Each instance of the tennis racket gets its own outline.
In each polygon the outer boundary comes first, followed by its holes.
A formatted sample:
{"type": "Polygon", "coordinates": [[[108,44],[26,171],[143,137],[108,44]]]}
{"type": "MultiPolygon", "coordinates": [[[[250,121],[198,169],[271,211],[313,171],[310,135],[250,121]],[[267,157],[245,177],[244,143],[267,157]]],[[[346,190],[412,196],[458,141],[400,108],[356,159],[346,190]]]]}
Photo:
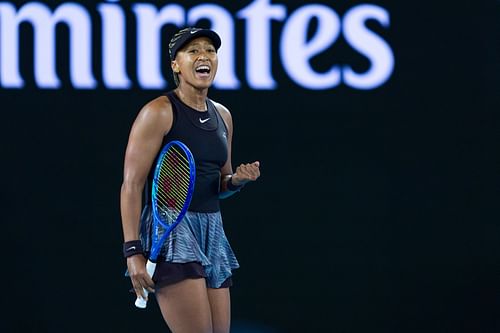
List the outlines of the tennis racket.
{"type": "MultiPolygon", "coordinates": [[[[151,251],[146,266],[147,273],[152,277],[156,267],[156,262],[162,246],[171,232],[182,220],[189,206],[194,191],[195,173],[195,164],[192,154],[186,145],[179,141],[170,141],[162,150],[158,158],[155,170],[152,187],[152,199],[153,217],[151,251]]],[[[141,297],[137,297],[135,304],[138,308],[145,308],[147,305],[147,301],[141,297]]],[[[144,289],[144,293],[147,295],[148,291],[144,289]]]]}

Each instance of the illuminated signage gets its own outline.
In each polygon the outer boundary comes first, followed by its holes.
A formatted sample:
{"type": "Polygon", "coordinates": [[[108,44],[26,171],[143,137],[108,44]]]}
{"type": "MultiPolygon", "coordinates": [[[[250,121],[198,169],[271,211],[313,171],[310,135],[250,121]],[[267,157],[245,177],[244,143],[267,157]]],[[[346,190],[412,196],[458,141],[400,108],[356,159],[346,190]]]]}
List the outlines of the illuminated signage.
{"type": "Polygon", "coordinates": [[[205,3],[186,9],[181,4],[170,3],[160,7],[146,3],[133,3],[130,7],[135,18],[137,65],[128,69],[126,60],[127,32],[126,10],[117,0],[98,3],[94,12],[76,2],[64,2],[53,9],[40,2],[28,2],[18,8],[10,2],[0,2],[0,88],[20,89],[26,85],[20,71],[20,46],[19,25],[26,22],[33,27],[34,51],[34,78],[36,86],[43,89],[58,89],[62,85],[57,73],[56,42],[55,32],[57,23],[67,25],[69,33],[69,78],[74,89],[93,89],[100,85],[108,89],[131,89],[134,84],[143,89],[164,89],[168,84],[161,71],[162,50],[169,42],[161,40],[161,28],[168,24],[180,27],[194,25],[201,20],[208,20],[212,28],[222,36],[223,44],[219,52],[220,65],[214,85],[219,89],[238,89],[242,83],[236,72],[236,65],[244,65],[246,83],[251,89],[270,90],[277,89],[279,84],[272,75],[272,43],[279,43],[279,57],[286,75],[299,86],[308,89],[328,89],[344,84],[355,89],[370,90],[382,85],[391,77],[394,66],[394,54],[388,42],[367,27],[366,23],[369,19],[387,30],[390,25],[388,10],[373,4],[363,4],[352,6],[341,18],[331,7],[320,4],[305,4],[289,14],[286,5],[263,0],[255,0],[234,14],[220,5],[205,3]],[[369,60],[369,68],[364,72],[358,73],[348,64],[336,64],[332,61],[328,70],[321,72],[315,70],[311,64],[311,59],[331,47],[342,36],[352,49],[369,60]],[[235,22],[239,19],[245,23],[245,64],[237,63],[235,45],[235,22]],[[95,33],[101,34],[102,46],[101,62],[102,82],[98,82],[93,72],[92,55],[95,33]],[[281,22],[283,26],[278,40],[272,40],[271,21],[281,22]],[[307,36],[308,28],[314,19],[318,27],[312,36],[307,36]],[[101,23],[101,31],[95,32],[93,22],[98,18],[101,23]],[[136,82],[132,82],[128,71],[136,71],[136,82]]]}

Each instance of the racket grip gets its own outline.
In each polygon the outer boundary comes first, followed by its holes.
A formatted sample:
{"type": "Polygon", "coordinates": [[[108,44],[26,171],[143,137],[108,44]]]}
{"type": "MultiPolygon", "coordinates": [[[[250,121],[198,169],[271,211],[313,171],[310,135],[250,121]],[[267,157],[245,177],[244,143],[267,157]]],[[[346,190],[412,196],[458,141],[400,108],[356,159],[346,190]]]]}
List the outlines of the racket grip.
{"type": "MultiPolygon", "coordinates": [[[[148,259],[146,266],[146,270],[149,276],[152,277],[155,271],[156,265],[156,263],[154,263],[149,260],[148,259]]],[[[135,306],[142,309],[146,308],[147,304],[147,300],[142,298],[143,297],[137,297],[136,301],[135,302],[135,306]]],[[[147,296],[149,292],[145,289],[143,289],[144,294],[147,296]]]]}

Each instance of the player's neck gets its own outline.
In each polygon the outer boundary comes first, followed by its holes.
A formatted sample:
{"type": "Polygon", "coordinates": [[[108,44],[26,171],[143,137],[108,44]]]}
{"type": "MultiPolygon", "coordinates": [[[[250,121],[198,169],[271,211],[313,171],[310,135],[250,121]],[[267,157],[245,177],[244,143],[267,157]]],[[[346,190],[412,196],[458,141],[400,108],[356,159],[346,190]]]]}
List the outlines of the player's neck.
{"type": "Polygon", "coordinates": [[[206,101],[208,89],[199,90],[193,87],[183,87],[182,90],[179,86],[175,91],[175,92],[179,98],[183,103],[196,110],[201,111],[206,111],[207,109],[206,101]]]}

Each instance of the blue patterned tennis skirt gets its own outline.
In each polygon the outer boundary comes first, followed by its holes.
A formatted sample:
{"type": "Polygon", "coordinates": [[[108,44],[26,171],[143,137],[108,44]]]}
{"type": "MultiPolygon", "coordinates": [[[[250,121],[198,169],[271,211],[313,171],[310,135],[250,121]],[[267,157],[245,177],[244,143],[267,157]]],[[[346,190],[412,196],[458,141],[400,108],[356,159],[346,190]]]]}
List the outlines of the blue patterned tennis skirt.
{"type": "MultiPolygon", "coordinates": [[[[206,274],[207,287],[211,288],[219,288],[223,282],[232,276],[232,271],[240,266],[232,250],[224,232],[222,218],[220,212],[206,213],[194,212],[188,211],[183,219],[171,233],[168,237],[163,247],[160,252],[160,258],[166,262],[173,263],[182,263],[197,262],[202,265],[206,274]]],[[[141,226],[140,235],[143,247],[147,252],[151,246],[152,209],[147,205],[143,211],[141,219],[141,226]]]]}

